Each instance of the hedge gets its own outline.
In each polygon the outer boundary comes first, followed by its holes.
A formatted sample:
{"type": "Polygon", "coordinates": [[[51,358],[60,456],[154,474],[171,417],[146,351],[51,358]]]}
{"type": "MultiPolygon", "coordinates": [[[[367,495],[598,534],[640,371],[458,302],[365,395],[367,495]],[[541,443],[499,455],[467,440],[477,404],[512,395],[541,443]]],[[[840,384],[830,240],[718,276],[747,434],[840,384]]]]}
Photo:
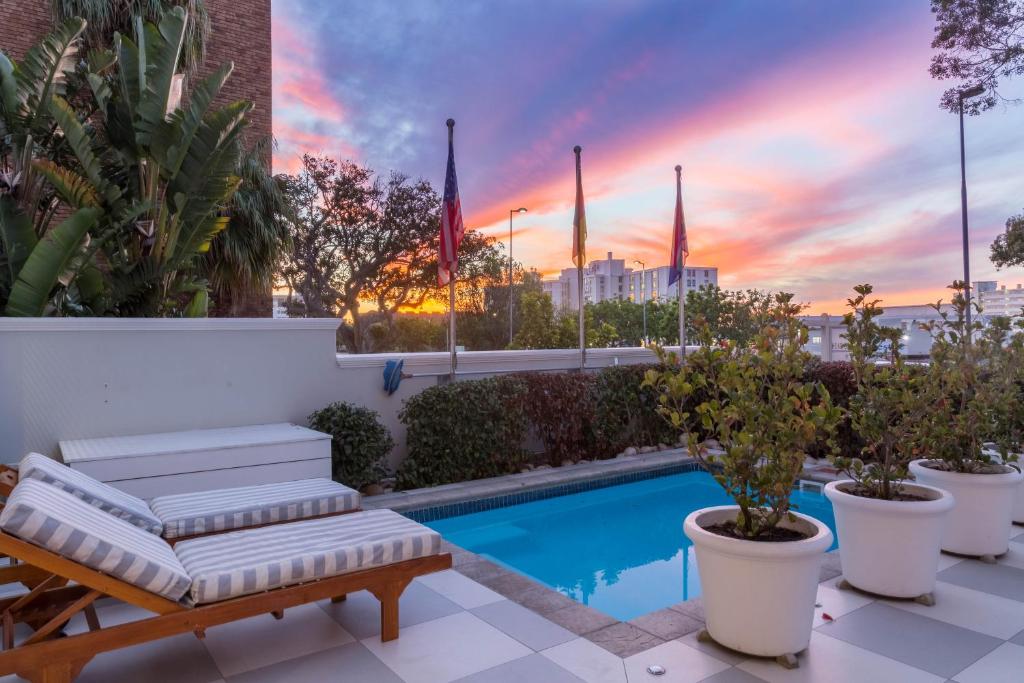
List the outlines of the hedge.
{"type": "Polygon", "coordinates": [[[385,458],[395,445],[388,430],[380,421],[377,412],[345,402],[336,402],[311,414],[308,419],[310,428],[332,435],[332,473],[335,480],[357,489],[379,481],[386,473],[385,458]]]}

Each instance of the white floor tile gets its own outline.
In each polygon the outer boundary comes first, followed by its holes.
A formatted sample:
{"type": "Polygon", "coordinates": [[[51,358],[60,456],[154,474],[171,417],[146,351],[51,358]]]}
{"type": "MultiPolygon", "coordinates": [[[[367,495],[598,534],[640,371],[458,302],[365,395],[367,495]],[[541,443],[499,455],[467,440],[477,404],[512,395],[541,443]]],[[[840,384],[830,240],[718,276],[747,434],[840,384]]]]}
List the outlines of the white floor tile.
{"type": "Polygon", "coordinates": [[[773,659],[752,659],[740,664],[739,668],[770,683],[880,683],[942,683],[942,678],[816,632],[812,636],[809,650],[799,657],[799,668],[790,670],[779,666],[773,659]]]}
{"type": "Polygon", "coordinates": [[[269,614],[262,615],[218,626],[208,629],[204,642],[221,672],[226,677],[353,642],[355,638],[315,604],[307,604],[286,610],[283,620],[276,620],[269,614]]]}
{"type": "Polygon", "coordinates": [[[650,683],[655,680],[661,683],[695,683],[731,667],[729,665],[711,656],[676,641],[671,641],[625,659],[624,662],[628,683],[650,683]],[[659,665],[665,669],[665,674],[655,678],[646,670],[651,665],[659,665]]]}
{"type": "Polygon", "coordinates": [[[502,595],[453,570],[445,571],[426,575],[418,578],[417,580],[465,609],[471,609],[506,599],[502,595]]]}
{"type": "Polygon", "coordinates": [[[376,636],[365,639],[361,642],[393,671],[408,683],[443,683],[467,676],[531,654],[531,650],[468,612],[462,612],[402,629],[398,639],[384,643],[376,636]]]}
{"type": "Polygon", "coordinates": [[[1024,647],[1010,643],[1005,643],[953,678],[957,683],[1020,683],[1024,674],[1024,647]]]}
{"type": "Polygon", "coordinates": [[[579,638],[543,651],[541,654],[588,683],[627,683],[623,660],[586,639],[579,638]]]}
{"type": "Polygon", "coordinates": [[[998,559],[999,563],[1019,568],[1024,569],[1024,543],[1013,541],[1009,543],[1009,552],[998,559]]]}
{"type": "Polygon", "coordinates": [[[1005,640],[1024,630],[1024,610],[1018,602],[983,592],[939,581],[935,589],[936,604],[930,607],[907,601],[882,601],[891,606],[1005,640]]]}
{"type": "Polygon", "coordinates": [[[815,615],[812,628],[816,628],[829,622],[822,615],[827,614],[834,620],[874,601],[873,599],[855,591],[849,590],[841,590],[834,587],[839,578],[818,585],[817,602],[822,607],[815,607],[815,615]]]}

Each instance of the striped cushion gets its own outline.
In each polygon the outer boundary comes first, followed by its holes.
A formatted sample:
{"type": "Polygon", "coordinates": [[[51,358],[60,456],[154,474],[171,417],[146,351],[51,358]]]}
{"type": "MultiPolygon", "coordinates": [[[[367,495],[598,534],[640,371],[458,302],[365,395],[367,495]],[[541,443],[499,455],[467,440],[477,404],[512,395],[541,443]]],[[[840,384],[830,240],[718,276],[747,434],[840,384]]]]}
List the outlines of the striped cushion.
{"type": "Polygon", "coordinates": [[[361,500],[357,491],[327,479],[304,480],[158,497],[150,501],[150,506],[163,525],[164,537],[170,539],[193,535],[295,520],[358,509],[361,500]]]}
{"type": "Polygon", "coordinates": [[[17,483],[0,516],[0,527],[6,532],[76,562],[172,600],[178,600],[184,596],[191,583],[190,577],[170,547],[165,541],[99,509],[64,491],[34,479],[27,479],[17,483]]]}
{"type": "Polygon", "coordinates": [[[67,492],[91,505],[111,514],[153,534],[160,535],[163,529],[160,519],[156,517],[144,501],[38,453],[30,453],[23,458],[19,467],[19,480],[37,479],[67,492]]]}
{"type": "Polygon", "coordinates": [[[198,604],[218,601],[311,580],[440,553],[441,540],[439,534],[390,510],[381,509],[240,531],[181,542],[173,548],[193,579],[190,598],[198,604]]]}

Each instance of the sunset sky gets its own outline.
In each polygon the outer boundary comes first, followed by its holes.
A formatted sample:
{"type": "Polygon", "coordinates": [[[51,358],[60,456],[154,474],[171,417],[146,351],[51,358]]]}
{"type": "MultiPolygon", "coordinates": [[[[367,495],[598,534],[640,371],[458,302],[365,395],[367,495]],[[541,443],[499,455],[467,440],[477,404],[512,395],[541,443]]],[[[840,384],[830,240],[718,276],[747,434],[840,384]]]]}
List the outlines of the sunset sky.
{"type": "MultiPolygon", "coordinates": [[[[870,281],[889,304],[934,302],[961,270],[957,118],[936,106],[944,86],[927,75],[933,20],[926,0],[731,2],[532,0],[433,1],[421,0],[293,0],[273,5],[275,172],[295,171],[303,151],[353,159],[384,173],[393,169],[430,180],[441,192],[446,154],[446,117],[456,118],[456,161],[466,225],[507,241],[508,209],[526,205],[530,213],[515,218],[514,257],[548,275],[570,266],[574,144],[582,145],[590,258],[615,257],[661,265],[669,263],[675,164],[683,165],[684,197],[692,265],[718,265],[722,287],[792,290],[816,312],[839,312],[852,284],[870,281]]],[[[1009,215],[1024,210],[1024,105],[1003,107],[966,120],[973,279],[1024,280],[1021,269],[997,272],[988,260],[989,246],[1009,215]]],[[[1005,95],[1024,96],[1024,81],[1008,84],[1005,95]]]]}

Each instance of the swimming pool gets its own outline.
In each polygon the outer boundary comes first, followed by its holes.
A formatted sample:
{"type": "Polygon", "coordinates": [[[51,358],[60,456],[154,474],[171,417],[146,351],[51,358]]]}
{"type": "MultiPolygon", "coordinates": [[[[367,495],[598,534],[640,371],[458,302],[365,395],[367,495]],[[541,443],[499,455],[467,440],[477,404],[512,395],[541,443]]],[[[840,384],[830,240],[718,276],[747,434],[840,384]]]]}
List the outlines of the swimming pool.
{"type": "MultiPolygon", "coordinates": [[[[693,471],[618,485],[491,510],[425,522],[451,542],[538,581],[623,622],[700,595],[700,585],[692,546],[681,527],[687,514],[699,508],[732,503],[718,484],[705,472],[693,471]]],[[[818,492],[795,491],[792,498],[797,509],[826,523],[835,532],[833,511],[827,499],[818,492]]]]}

